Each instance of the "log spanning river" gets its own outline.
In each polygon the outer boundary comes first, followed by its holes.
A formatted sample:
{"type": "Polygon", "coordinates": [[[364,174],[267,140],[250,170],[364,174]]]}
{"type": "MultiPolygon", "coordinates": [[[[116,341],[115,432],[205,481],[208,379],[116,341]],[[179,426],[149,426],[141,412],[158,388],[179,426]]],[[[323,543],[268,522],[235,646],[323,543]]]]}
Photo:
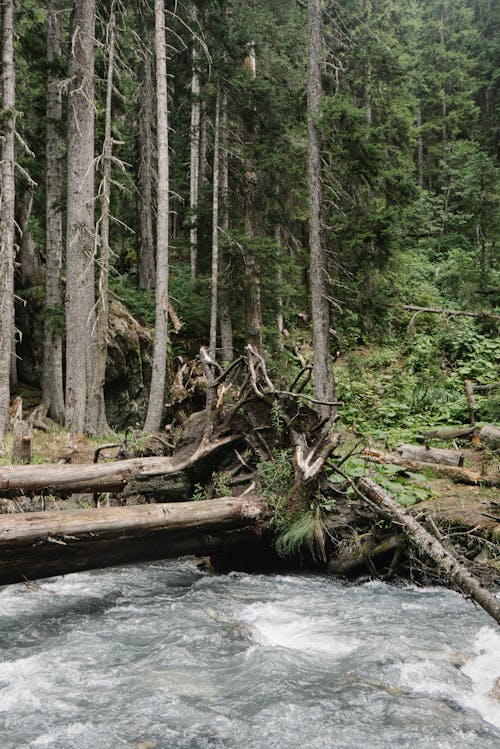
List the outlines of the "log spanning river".
{"type": "Polygon", "coordinates": [[[225,749],[358,749],[367,745],[372,749],[455,749],[497,749],[500,745],[500,682],[500,633],[486,615],[458,595],[436,588],[391,587],[377,582],[352,587],[324,577],[303,575],[210,575],[199,571],[194,560],[187,559],[68,576],[40,582],[38,587],[13,586],[0,590],[0,749],[46,748],[51,749],[225,749]]]}

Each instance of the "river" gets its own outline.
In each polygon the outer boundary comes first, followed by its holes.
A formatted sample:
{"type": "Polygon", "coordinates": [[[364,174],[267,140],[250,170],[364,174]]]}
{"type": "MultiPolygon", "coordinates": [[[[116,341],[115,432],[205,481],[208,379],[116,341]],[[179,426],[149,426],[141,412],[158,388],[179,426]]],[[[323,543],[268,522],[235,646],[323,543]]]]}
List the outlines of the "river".
{"type": "Polygon", "coordinates": [[[32,588],[16,586],[0,589],[0,749],[48,748],[53,749],[320,749],[401,748],[416,749],[497,749],[500,745],[500,701],[488,695],[500,674],[500,634],[494,622],[459,595],[437,588],[394,587],[376,581],[353,587],[325,577],[310,575],[214,575],[201,572],[192,558],[77,574],[45,581],[32,588]]]}

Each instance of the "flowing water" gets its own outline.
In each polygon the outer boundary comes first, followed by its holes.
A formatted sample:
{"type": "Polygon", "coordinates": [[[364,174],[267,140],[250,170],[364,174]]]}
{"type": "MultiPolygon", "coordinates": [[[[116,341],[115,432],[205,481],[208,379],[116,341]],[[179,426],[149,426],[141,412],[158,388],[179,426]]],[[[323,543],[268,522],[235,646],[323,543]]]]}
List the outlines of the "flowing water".
{"type": "Polygon", "coordinates": [[[174,749],[237,748],[248,749],[417,748],[498,749],[500,745],[500,688],[494,689],[500,674],[500,635],[493,621],[458,595],[442,590],[391,587],[377,582],[352,587],[324,577],[303,575],[211,575],[200,572],[192,559],[77,574],[42,582],[34,589],[16,585],[0,590],[0,749],[43,747],[54,749],[174,749]]]}

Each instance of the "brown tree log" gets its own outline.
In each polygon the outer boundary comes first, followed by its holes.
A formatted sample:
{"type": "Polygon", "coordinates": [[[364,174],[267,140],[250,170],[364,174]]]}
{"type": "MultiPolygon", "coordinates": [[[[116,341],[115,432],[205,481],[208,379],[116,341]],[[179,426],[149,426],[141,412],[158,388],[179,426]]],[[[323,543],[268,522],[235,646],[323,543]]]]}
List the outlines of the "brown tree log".
{"type": "Polygon", "coordinates": [[[475,576],[463,565],[433,536],[413,517],[408,513],[375,482],[368,478],[359,478],[358,487],[361,492],[380,508],[381,514],[402,528],[409,541],[434,562],[440,571],[465,595],[472,598],[477,603],[500,624],[500,602],[495,596],[482,586],[475,576]]]}
{"type": "Polygon", "coordinates": [[[398,446],[397,451],[404,460],[420,461],[426,463],[434,463],[452,466],[463,466],[464,456],[462,452],[458,450],[431,448],[424,446],[419,446],[404,444],[398,446]]]}
{"type": "Polygon", "coordinates": [[[187,456],[167,457],[135,458],[111,463],[81,464],[53,464],[22,466],[9,466],[0,468],[0,496],[9,497],[21,495],[86,493],[107,492],[123,492],[132,482],[141,483],[179,475],[193,468],[219,451],[235,442],[239,437],[231,435],[215,441],[203,441],[196,450],[187,456]]]}
{"type": "Polygon", "coordinates": [[[0,517],[0,585],[83,570],[145,560],[165,558],[185,554],[207,554],[231,544],[251,539],[257,540],[256,531],[260,522],[266,517],[267,511],[261,498],[227,498],[208,501],[89,510],[19,514],[0,517]],[[233,533],[239,529],[248,529],[243,535],[233,533]]]}

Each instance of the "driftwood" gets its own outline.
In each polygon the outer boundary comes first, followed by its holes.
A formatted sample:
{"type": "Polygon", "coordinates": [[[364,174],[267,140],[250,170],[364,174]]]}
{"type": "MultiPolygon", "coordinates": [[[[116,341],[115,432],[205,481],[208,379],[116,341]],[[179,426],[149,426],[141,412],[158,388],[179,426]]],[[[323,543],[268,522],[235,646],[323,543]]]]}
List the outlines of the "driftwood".
{"type": "Polygon", "coordinates": [[[236,540],[248,542],[253,536],[254,544],[259,523],[268,516],[263,500],[248,497],[244,499],[228,497],[216,500],[169,504],[160,504],[90,510],[27,513],[0,517],[0,584],[4,584],[135,561],[165,558],[182,554],[207,554],[231,544],[236,540]],[[247,529],[243,536],[233,535],[236,529],[247,529]]]}
{"type": "Polygon", "coordinates": [[[432,448],[424,446],[419,446],[404,444],[397,446],[397,451],[401,456],[405,460],[419,461],[427,463],[434,463],[452,466],[462,466],[464,461],[464,454],[458,450],[432,448]]]}
{"type": "Polygon", "coordinates": [[[462,483],[470,485],[500,486],[500,474],[497,473],[485,475],[467,468],[434,464],[431,466],[427,463],[421,461],[407,460],[399,456],[371,449],[363,450],[362,456],[366,461],[383,464],[391,464],[398,465],[413,471],[419,471],[430,468],[439,475],[450,478],[457,483],[462,483]]]}
{"type": "Polygon", "coordinates": [[[480,584],[476,577],[449,552],[438,539],[429,533],[426,529],[375,482],[368,478],[360,478],[358,482],[358,489],[373,503],[379,508],[381,513],[402,529],[410,542],[435,563],[438,568],[454,586],[458,587],[461,592],[475,601],[500,624],[500,601],[491,593],[480,584]]]}

